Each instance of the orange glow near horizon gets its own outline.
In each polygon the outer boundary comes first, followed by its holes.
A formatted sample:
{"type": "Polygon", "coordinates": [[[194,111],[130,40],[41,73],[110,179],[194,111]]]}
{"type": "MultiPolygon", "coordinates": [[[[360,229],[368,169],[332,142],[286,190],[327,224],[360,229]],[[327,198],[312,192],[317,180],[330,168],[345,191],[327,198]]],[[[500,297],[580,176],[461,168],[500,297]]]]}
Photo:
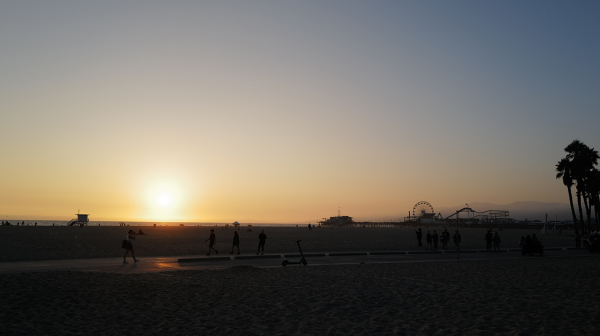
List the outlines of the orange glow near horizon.
{"type": "Polygon", "coordinates": [[[0,11],[0,42],[3,47],[0,75],[0,219],[70,220],[78,208],[92,220],[200,222],[305,223],[342,213],[360,219],[403,218],[417,201],[427,201],[437,208],[476,202],[506,204],[518,201],[569,202],[565,186],[555,178],[554,164],[564,156],[563,148],[576,138],[593,147],[600,148],[598,87],[600,79],[591,69],[597,69],[597,31],[581,23],[597,24],[588,3],[570,7],[569,15],[564,17],[562,6],[547,5],[542,12],[535,10],[540,4],[396,1],[384,2],[235,2],[152,2],[144,6],[131,2],[41,2],[7,1],[0,11]]]}

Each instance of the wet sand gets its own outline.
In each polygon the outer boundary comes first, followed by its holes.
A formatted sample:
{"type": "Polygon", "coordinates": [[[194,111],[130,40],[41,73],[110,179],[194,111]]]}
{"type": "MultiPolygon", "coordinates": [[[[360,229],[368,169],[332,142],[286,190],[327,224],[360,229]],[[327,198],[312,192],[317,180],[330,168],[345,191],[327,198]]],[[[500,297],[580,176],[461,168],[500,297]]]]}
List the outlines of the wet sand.
{"type": "Polygon", "coordinates": [[[592,335],[600,332],[597,321],[600,316],[600,293],[595,289],[600,274],[597,257],[559,259],[530,258],[521,260],[492,260],[484,261],[395,264],[377,264],[274,268],[263,269],[243,266],[220,270],[188,271],[126,275],[84,272],[54,272],[1,275],[0,325],[4,334],[204,335],[219,335],[348,335],[592,335]]]}
{"type": "MultiPolygon", "coordinates": [[[[129,228],[137,232],[140,228],[148,235],[138,236],[134,244],[137,258],[147,256],[171,256],[202,255],[208,252],[205,240],[209,237],[211,227],[48,227],[12,227],[1,226],[0,231],[0,262],[42,260],[122,257],[124,252],[121,248],[121,242],[129,228]]],[[[400,251],[426,249],[417,247],[416,235],[413,228],[316,228],[310,231],[304,226],[299,228],[293,227],[254,227],[250,233],[245,226],[239,231],[242,254],[255,254],[258,243],[258,235],[263,228],[268,236],[264,253],[294,253],[298,251],[295,241],[301,239],[304,253],[325,252],[370,251],[400,251]]],[[[565,231],[561,234],[540,235],[538,230],[505,230],[499,231],[502,241],[501,248],[516,248],[521,236],[535,233],[543,239],[545,247],[561,247],[574,246],[573,231],[565,231]]],[[[463,249],[485,249],[484,237],[486,230],[463,228],[461,232],[463,249]]],[[[234,228],[214,227],[217,240],[216,248],[222,255],[230,252],[234,228]]],[[[434,228],[440,233],[444,228],[434,228]]],[[[450,242],[448,246],[451,250],[454,244],[450,242]]],[[[453,227],[448,229],[453,235],[453,227]]]]}

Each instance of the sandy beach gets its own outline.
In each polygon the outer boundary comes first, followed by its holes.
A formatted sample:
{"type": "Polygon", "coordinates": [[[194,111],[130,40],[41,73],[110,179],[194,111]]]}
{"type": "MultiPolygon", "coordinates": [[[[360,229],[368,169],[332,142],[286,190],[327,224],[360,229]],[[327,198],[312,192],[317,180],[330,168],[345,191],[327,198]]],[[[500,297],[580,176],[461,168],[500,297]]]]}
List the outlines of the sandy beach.
{"type": "MultiPolygon", "coordinates": [[[[170,256],[203,255],[208,252],[206,240],[209,236],[211,227],[85,227],[28,227],[2,226],[0,230],[0,262],[13,261],[70,259],[122,257],[121,242],[129,229],[136,231],[143,230],[147,235],[137,237],[134,245],[137,257],[152,256],[170,256]]],[[[303,251],[307,253],[320,252],[364,251],[400,251],[425,249],[425,238],[422,247],[418,247],[414,228],[316,228],[310,231],[305,227],[254,227],[250,233],[245,226],[239,231],[241,254],[255,254],[258,243],[258,234],[264,229],[267,236],[265,253],[294,253],[298,251],[295,241],[301,239],[303,251]]],[[[561,234],[552,234],[540,235],[539,230],[505,230],[498,231],[502,239],[501,248],[516,248],[521,236],[535,233],[542,239],[546,247],[561,247],[574,246],[573,231],[565,231],[561,234]]],[[[486,229],[475,229],[461,228],[462,249],[485,249],[484,239],[486,229]]],[[[214,227],[217,240],[216,247],[222,255],[230,252],[234,228],[214,227]]],[[[439,233],[445,228],[439,227],[434,229],[439,233]]],[[[453,235],[453,227],[447,228],[453,235]]],[[[452,241],[447,247],[453,248],[452,241]]]]}
{"type": "Polygon", "coordinates": [[[550,259],[498,260],[451,263],[376,264],[277,268],[262,269],[248,266],[241,266],[220,270],[188,271],[128,275],[82,272],[55,272],[2,275],[0,314],[1,333],[7,335],[25,334],[186,335],[210,334],[215,335],[388,335],[592,335],[600,331],[596,322],[600,316],[600,306],[596,283],[599,276],[598,257],[575,259],[550,259]]]}

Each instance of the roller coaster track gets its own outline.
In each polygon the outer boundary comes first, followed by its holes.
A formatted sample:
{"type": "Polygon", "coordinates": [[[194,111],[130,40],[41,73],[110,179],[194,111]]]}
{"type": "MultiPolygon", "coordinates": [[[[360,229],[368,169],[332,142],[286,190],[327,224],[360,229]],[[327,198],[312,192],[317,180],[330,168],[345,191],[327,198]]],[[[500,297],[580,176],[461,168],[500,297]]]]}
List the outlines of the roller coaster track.
{"type": "Polygon", "coordinates": [[[469,212],[476,213],[476,211],[475,211],[469,207],[465,207],[457,211],[449,216],[448,216],[444,219],[447,220],[461,212],[469,212]]]}
{"type": "Polygon", "coordinates": [[[496,219],[499,218],[505,218],[509,216],[509,211],[501,210],[487,210],[482,212],[478,212],[469,207],[465,207],[446,217],[445,219],[447,220],[454,216],[456,216],[461,212],[469,212],[473,213],[473,218],[478,217],[482,217],[486,215],[496,219]]]}

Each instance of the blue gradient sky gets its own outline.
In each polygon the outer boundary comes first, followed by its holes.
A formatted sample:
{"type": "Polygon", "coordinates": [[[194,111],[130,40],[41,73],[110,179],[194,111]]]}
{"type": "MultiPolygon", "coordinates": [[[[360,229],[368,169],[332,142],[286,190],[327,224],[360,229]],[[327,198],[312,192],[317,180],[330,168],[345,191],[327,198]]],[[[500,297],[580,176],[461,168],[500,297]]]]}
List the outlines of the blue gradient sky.
{"type": "Polygon", "coordinates": [[[267,1],[161,2],[34,2],[13,1],[0,3],[0,124],[0,152],[4,162],[0,182],[0,215],[5,218],[69,218],[77,208],[99,220],[138,220],[300,222],[335,215],[339,205],[344,213],[362,219],[406,214],[417,201],[426,200],[438,207],[475,202],[507,203],[518,201],[568,202],[566,190],[554,177],[554,164],[564,155],[562,149],[576,137],[592,147],[600,147],[600,65],[600,3],[593,1],[485,1],[271,2],[267,1]]]}

